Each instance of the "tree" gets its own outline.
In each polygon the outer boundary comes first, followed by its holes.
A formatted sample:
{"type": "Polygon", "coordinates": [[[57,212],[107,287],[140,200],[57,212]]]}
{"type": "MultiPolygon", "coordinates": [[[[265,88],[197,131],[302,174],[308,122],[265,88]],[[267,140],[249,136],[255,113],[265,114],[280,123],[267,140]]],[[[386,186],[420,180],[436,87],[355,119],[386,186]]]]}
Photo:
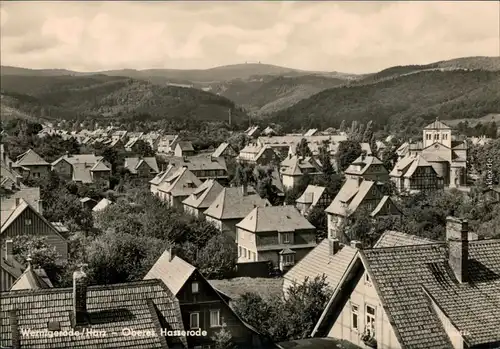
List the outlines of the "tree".
{"type": "Polygon", "coordinates": [[[133,151],[138,155],[136,156],[145,157],[150,157],[155,156],[155,153],[149,144],[143,140],[139,139],[140,140],[137,140],[133,147],[133,151]]]}
{"type": "Polygon", "coordinates": [[[317,241],[321,241],[322,239],[326,238],[327,234],[327,216],[325,212],[323,207],[315,206],[310,211],[306,217],[311,224],[316,227],[317,231],[316,232],[317,241]]]}
{"type": "Polygon", "coordinates": [[[87,248],[87,260],[89,271],[89,278],[96,284],[109,284],[140,280],[164,251],[167,246],[165,242],[161,240],[148,237],[135,236],[130,234],[118,232],[108,231],[95,239],[87,248]]]}
{"type": "Polygon", "coordinates": [[[215,349],[236,349],[236,345],[233,343],[232,336],[231,332],[227,330],[227,327],[224,323],[223,326],[210,338],[214,341],[215,345],[215,349]]]}
{"type": "Polygon", "coordinates": [[[43,268],[47,275],[52,282],[57,285],[60,278],[60,276],[64,269],[64,264],[59,261],[60,256],[57,252],[55,247],[47,244],[47,238],[43,236],[18,235],[13,240],[13,253],[18,261],[23,265],[27,265],[28,261],[28,257],[31,258],[31,264],[36,268],[43,268]]]}
{"type": "Polygon", "coordinates": [[[221,279],[229,277],[234,273],[238,256],[237,249],[233,239],[224,234],[219,234],[214,236],[207,242],[206,246],[202,248],[197,257],[194,265],[197,266],[202,274],[209,279],[221,279]]]}
{"type": "Polygon", "coordinates": [[[311,151],[308,145],[308,141],[304,138],[302,138],[298,144],[296,150],[296,155],[299,156],[305,157],[310,156],[312,155],[311,151]]]}
{"type": "Polygon", "coordinates": [[[278,190],[273,183],[273,173],[274,169],[271,167],[263,168],[265,167],[257,167],[256,170],[255,181],[256,179],[256,188],[257,192],[261,198],[267,199],[272,205],[276,205],[278,202],[278,190]]]}
{"type": "Polygon", "coordinates": [[[303,283],[292,285],[288,290],[286,299],[280,298],[275,296],[264,299],[258,295],[250,292],[244,295],[235,302],[235,311],[240,317],[253,326],[261,333],[270,337],[272,341],[276,343],[285,341],[305,338],[309,336],[320,317],[326,305],[332,294],[332,290],[328,286],[325,276],[318,276],[311,280],[306,278],[303,283]]]}
{"type": "Polygon", "coordinates": [[[340,141],[338,149],[336,156],[338,169],[343,172],[354,160],[360,156],[362,151],[359,142],[351,140],[344,141],[340,141]]]}

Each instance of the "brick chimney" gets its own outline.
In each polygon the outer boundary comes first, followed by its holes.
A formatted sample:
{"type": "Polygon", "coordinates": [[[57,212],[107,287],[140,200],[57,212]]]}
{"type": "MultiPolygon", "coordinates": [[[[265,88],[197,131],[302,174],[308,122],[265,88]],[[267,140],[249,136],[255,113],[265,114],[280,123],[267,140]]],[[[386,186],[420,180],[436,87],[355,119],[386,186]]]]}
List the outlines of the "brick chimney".
{"type": "Polygon", "coordinates": [[[175,256],[175,251],[173,247],[171,246],[169,246],[167,252],[168,250],[168,262],[171,262],[175,256]]]}
{"type": "Polygon", "coordinates": [[[5,258],[7,261],[11,261],[14,257],[13,256],[13,240],[10,239],[5,241],[5,258]]]}
{"type": "Polygon", "coordinates": [[[81,325],[87,323],[87,275],[82,269],[87,265],[83,264],[79,266],[81,269],[74,272],[73,275],[73,315],[75,320],[74,325],[81,325]]]}
{"type": "Polygon", "coordinates": [[[16,310],[11,310],[9,313],[9,320],[11,329],[12,341],[12,349],[20,349],[21,347],[21,335],[19,330],[18,321],[17,317],[16,310]]]}
{"type": "Polygon", "coordinates": [[[340,247],[340,242],[338,238],[330,238],[329,241],[329,255],[332,256],[334,255],[339,251],[340,247]]]}
{"type": "Polygon", "coordinates": [[[453,217],[447,217],[446,232],[446,238],[448,245],[448,262],[450,267],[453,271],[457,279],[460,283],[464,283],[468,281],[468,252],[469,248],[468,239],[468,222],[465,220],[453,217]]]}
{"type": "Polygon", "coordinates": [[[248,188],[246,183],[242,185],[242,192],[243,196],[247,196],[248,194],[248,188]]]}

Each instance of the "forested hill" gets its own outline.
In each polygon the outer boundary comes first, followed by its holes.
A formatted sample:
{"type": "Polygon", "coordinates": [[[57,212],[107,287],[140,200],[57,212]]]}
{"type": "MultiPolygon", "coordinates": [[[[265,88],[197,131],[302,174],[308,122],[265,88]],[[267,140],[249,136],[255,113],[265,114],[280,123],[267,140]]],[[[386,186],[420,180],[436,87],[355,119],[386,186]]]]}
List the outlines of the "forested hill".
{"type": "Polygon", "coordinates": [[[291,107],[272,114],[266,122],[281,123],[286,131],[304,128],[317,128],[338,127],[342,120],[364,122],[371,120],[379,125],[387,125],[397,130],[406,130],[438,116],[442,119],[471,118],[481,117],[487,114],[500,112],[500,71],[469,70],[438,71],[425,71],[384,80],[371,84],[333,88],[321,92],[299,102],[291,107]]]}
{"type": "Polygon", "coordinates": [[[241,120],[247,120],[246,115],[229,99],[196,89],[171,86],[160,86],[141,80],[137,80],[124,77],[112,77],[104,75],[80,76],[29,76],[3,75],[1,81],[2,95],[10,97],[2,99],[10,103],[9,108],[13,108],[30,115],[48,118],[73,119],[78,118],[116,118],[139,117],[147,119],[162,119],[176,120],[184,122],[209,121],[227,121],[230,109],[232,116],[232,121],[236,123],[241,120]]]}

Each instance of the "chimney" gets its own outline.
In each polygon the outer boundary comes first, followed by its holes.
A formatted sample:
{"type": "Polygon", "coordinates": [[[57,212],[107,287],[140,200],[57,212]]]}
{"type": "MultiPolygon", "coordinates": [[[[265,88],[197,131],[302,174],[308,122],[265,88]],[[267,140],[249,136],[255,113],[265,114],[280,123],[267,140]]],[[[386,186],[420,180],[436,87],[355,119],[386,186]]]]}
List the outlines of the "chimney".
{"type": "Polygon", "coordinates": [[[329,240],[329,255],[332,256],[336,254],[339,251],[340,247],[340,242],[338,238],[332,238],[330,239],[329,240]]]}
{"type": "Polygon", "coordinates": [[[352,240],[350,243],[351,247],[357,249],[362,249],[362,244],[361,242],[356,240],[352,240]]]}
{"type": "Polygon", "coordinates": [[[21,201],[21,199],[19,198],[15,198],[15,207],[18,207],[20,205],[21,201]]]}
{"type": "Polygon", "coordinates": [[[74,324],[75,326],[80,325],[87,323],[87,276],[83,270],[86,265],[81,263],[80,267],[81,269],[74,272],[73,275],[73,308],[74,324]]]}
{"type": "Polygon", "coordinates": [[[242,190],[243,196],[247,196],[248,194],[248,188],[246,182],[244,185],[243,183],[242,190]]]}
{"type": "Polygon", "coordinates": [[[169,246],[168,249],[168,262],[171,262],[175,256],[175,252],[173,248],[171,247],[173,246],[169,246]]]}
{"type": "Polygon", "coordinates": [[[361,154],[361,160],[364,161],[366,157],[366,152],[363,151],[361,154]]]}
{"type": "Polygon", "coordinates": [[[11,310],[9,313],[9,320],[11,329],[12,341],[12,349],[20,349],[21,347],[21,337],[19,329],[17,316],[16,311],[17,310],[11,310]]]}
{"type": "Polygon", "coordinates": [[[8,261],[12,260],[14,258],[13,255],[13,240],[9,239],[10,240],[6,240],[5,245],[5,259],[8,261]]]}
{"type": "Polygon", "coordinates": [[[13,165],[12,161],[8,163],[10,164],[8,166],[10,171],[12,171],[13,165]]]}
{"type": "Polygon", "coordinates": [[[446,237],[448,245],[448,262],[450,267],[453,271],[457,279],[461,283],[468,282],[468,224],[467,220],[463,220],[455,217],[447,217],[446,232],[446,237]]]}
{"type": "Polygon", "coordinates": [[[38,213],[40,213],[43,217],[43,200],[41,199],[39,200],[38,201],[38,213]]]}

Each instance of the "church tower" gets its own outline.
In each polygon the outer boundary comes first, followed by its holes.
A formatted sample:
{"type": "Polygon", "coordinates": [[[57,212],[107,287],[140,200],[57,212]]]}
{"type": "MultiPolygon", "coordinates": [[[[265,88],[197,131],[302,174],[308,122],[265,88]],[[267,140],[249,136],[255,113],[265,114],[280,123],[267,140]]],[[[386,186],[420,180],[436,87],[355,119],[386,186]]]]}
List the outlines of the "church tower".
{"type": "Polygon", "coordinates": [[[451,141],[452,136],[451,132],[451,128],[439,120],[438,116],[434,122],[426,126],[423,130],[423,147],[424,149],[433,144],[437,142],[442,144],[451,149],[451,141]]]}

